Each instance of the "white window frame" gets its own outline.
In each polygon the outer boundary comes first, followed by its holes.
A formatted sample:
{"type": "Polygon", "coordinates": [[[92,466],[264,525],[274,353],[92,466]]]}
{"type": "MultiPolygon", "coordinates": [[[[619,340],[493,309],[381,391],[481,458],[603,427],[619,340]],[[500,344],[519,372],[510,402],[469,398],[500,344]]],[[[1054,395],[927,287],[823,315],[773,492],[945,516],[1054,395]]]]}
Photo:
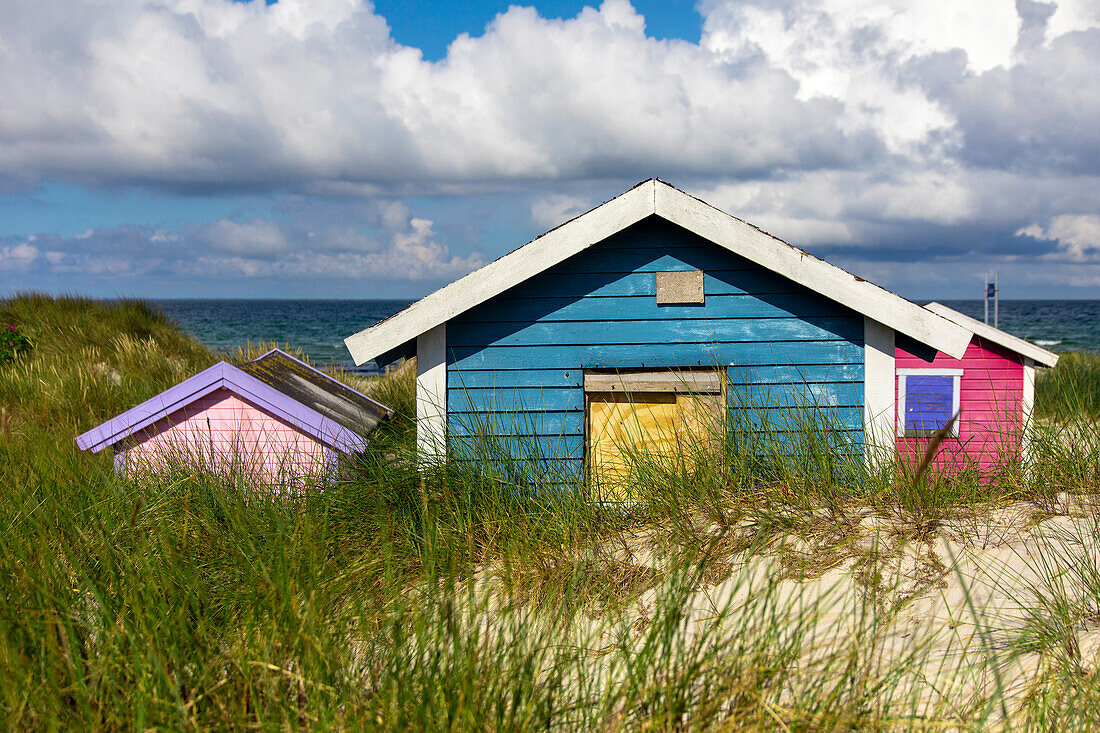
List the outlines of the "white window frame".
{"type": "MultiPolygon", "coordinates": [[[[906,387],[906,380],[908,376],[946,376],[953,377],[952,386],[952,415],[959,415],[961,403],[961,378],[963,374],[963,369],[955,368],[900,368],[896,370],[897,376],[896,433],[898,438],[905,438],[928,437],[924,436],[907,435],[905,429],[906,387]]],[[[952,425],[949,437],[959,438],[960,420],[956,420],[952,425]]]]}

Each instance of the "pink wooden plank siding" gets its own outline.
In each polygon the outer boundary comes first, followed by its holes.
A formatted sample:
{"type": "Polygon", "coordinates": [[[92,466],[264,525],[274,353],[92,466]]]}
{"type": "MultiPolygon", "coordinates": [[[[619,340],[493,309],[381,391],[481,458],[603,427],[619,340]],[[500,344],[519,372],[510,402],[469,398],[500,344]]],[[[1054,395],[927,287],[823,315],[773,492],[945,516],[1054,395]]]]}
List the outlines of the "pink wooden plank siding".
{"type": "MultiPolygon", "coordinates": [[[[958,438],[945,439],[934,463],[939,468],[962,467],[976,464],[984,469],[1004,461],[1018,460],[1022,421],[1023,377],[1022,356],[975,336],[961,360],[938,352],[932,364],[900,348],[896,349],[895,368],[947,368],[963,370],[960,385],[961,419],[958,438]]],[[[917,460],[922,454],[929,439],[897,437],[897,447],[903,460],[917,460]]],[[[902,409],[900,403],[895,413],[895,436],[902,409]]],[[[895,396],[897,396],[897,382],[895,378],[895,396]]]]}
{"type": "Polygon", "coordinates": [[[197,400],[136,434],[126,452],[127,466],[153,466],[165,456],[181,456],[212,468],[223,469],[232,466],[234,461],[252,476],[268,482],[275,482],[292,477],[316,476],[323,468],[326,455],[324,446],[313,438],[247,402],[223,387],[197,400]]]}

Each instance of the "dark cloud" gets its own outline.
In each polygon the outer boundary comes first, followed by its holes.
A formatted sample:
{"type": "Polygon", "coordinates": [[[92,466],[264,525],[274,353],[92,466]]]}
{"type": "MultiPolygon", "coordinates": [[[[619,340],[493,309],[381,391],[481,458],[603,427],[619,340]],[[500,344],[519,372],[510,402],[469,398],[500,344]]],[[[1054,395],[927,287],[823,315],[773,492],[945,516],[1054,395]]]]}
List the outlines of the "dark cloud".
{"type": "Polygon", "coordinates": [[[1007,69],[997,68],[981,74],[960,75],[953,83],[933,86],[933,98],[943,102],[958,120],[957,128],[964,138],[958,157],[973,165],[1004,169],[1035,175],[1056,172],[1095,175],[1100,174],[1100,83],[1100,29],[1067,34],[1055,39],[1050,46],[1032,49],[1025,62],[1007,69]]]}

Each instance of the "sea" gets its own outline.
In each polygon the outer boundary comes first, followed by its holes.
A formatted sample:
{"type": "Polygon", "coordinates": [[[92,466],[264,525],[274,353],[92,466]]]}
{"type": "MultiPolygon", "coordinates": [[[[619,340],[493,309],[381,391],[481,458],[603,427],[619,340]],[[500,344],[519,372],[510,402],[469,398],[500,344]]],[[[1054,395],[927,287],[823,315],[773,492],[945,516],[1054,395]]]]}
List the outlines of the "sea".
{"type": "MultiPolygon", "coordinates": [[[[392,315],[411,303],[406,300],[224,300],[207,299],[185,300],[154,300],[164,313],[200,342],[217,351],[231,351],[248,343],[275,342],[301,349],[313,363],[356,369],[342,339],[392,315]]],[[[1002,300],[999,307],[998,320],[1001,329],[1053,351],[1082,350],[1100,352],[1100,300],[1002,300]]],[[[940,302],[981,321],[984,317],[983,300],[948,300],[940,302]]],[[[368,363],[357,371],[372,372],[378,367],[368,363]]]]}
{"type": "Polygon", "coordinates": [[[346,369],[370,373],[378,370],[372,362],[356,368],[344,344],[343,339],[396,313],[410,304],[409,300],[324,300],[238,299],[232,300],[210,299],[174,299],[152,301],[171,319],[202,344],[218,352],[228,352],[251,343],[275,343],[301,349],[313,364],[341,366],[346,369]]]}

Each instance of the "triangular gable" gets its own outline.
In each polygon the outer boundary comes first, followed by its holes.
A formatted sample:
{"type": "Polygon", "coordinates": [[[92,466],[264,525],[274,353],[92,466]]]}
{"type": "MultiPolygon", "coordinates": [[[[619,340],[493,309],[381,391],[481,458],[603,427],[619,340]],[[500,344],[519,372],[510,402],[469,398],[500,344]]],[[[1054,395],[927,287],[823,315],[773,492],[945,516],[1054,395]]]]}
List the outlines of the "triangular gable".
{"type": "Polygon", "coordinates": [[[926,304],[925,308],[954,322],[972,331],[975,335],[1006,348],[1016,353],[1033,360],[1040,365],[1048,367],[1054,367],[1059,359],[1058,355],[1020,338],[1007,333],[999,329],[965,315],[938,302],[926,304]]]}
{"type": "Polygon", "coordinates": [[[96,452],[122,441],[220,388],[225,388],[243,399],[272,414],[317,440],[327,447],[344,452],[352,452],[364,449],[366,441],[364,437],[292,399],[236,367],[224,361],[214,365],[77,437],[76,442],[80,449],[96,452]]]}
{"type": "Polygon", "coordinates": [[[345,339],[345,343],[357,365],[399,349],[418,336],[567,259],[651,215],[659,216],[743,257],[944,353],[960,359],[971,339],[971,331],[924,308],[792,246],[657,179],[649,179],[617,197],[529,242],[525,245],[429,295],[387,319],[345,339]]]}

